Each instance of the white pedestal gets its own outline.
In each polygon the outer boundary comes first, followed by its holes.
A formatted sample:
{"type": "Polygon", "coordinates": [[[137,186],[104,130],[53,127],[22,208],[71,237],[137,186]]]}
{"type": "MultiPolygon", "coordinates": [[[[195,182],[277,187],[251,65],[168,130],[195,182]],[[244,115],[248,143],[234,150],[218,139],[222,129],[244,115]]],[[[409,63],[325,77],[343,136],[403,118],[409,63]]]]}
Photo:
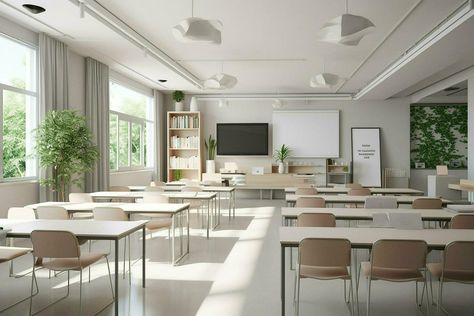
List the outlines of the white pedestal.
{"type": "Polygon", "coordinates": [[[459,177],[451,176],[449,175],[445,176],[429,175],[427,178],[428,182],[428,186],[427,195],[431,197],[441,197],[445,199],[452,200],[461,200],[461,192],[454,190],[448,188],[448,184],[459,183],[460,179],[459,177]]]}

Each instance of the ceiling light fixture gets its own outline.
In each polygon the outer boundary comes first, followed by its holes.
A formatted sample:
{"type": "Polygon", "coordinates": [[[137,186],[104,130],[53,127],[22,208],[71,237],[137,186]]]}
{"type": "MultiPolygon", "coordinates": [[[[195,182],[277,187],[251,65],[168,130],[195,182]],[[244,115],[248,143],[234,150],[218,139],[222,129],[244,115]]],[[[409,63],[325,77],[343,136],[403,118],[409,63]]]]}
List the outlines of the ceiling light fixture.
{"type": "Polygon", "coordinates": [[[85,16],[85,5],[83,1],[79,1],[80,17],[82,20],[85,16]]]}
{"type": "Polygon", "coordinates": [[[330,88],[337,85],[339,83],[340,79],[338,75],[330,73],[321,73],[311,77],[310,82],[310,86],[313,88],[330,88]]]}
{"type": "Polygon", "coordinates": [[[283,102],[279,99],[276,99],[272,100],[272,105],[273,109],[280,109],[284,106],[283,102]]]}
{"type": "Polygon", "coordinates": [[[32,4],[23,4],[22,6],[26,9],[31,13],[34,14],[38,14],[42,13],[46,11],[46,9],[40,6],[32,4]]]}
{"type": "Polygon", "coordinates": [[[158,79],[158,82],[162,83],[166,83],[167,81],[167,79],[158,79]]]}
{"type": "Polygon", "coordinates": [[[174,36],[178,41],[185,42],[199,42],[215,44],[221,44],[221,32],[223,25],[219,20],[210,20],[194,17],[194,0],[192,0],[192,16],[183,20],[177,25],[172,28],[172,32],[174,36]]]}
{"type": "Polygon", "coordinates": [[[222,62],[221,67],[221,72],[216,74],[215,74],[203,82],[204,88],[207,89],[213,89],[217,90],[230,89],[234,87],[237,83],[238,82],[237,78],[231,75],[224,73],[223,64],[222,62]]]}
{"type": "Polygon", "coordinates": [[[345,0],[345,14],[332,19],[324,24],[316,36],[318,41],[352,46],[356,46],[364,36],[374,31],[376,26],[368,19],[364,17],[350,14],[348,12],[348,0],[345,0]]]}

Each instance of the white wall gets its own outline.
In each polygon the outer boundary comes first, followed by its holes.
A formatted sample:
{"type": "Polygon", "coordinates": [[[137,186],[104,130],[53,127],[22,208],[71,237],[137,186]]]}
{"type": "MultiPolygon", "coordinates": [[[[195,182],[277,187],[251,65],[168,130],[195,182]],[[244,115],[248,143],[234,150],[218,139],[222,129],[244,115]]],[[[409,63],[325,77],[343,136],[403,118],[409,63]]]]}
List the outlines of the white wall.
{"type": "Polygon", "coordinates": [[[120,172],[110,173],[110,186],[118,186],[139,185],[149,185],[152,180],[153,174],[153,170],[139,170],[141,171],[120,172]]]}
{"type": "MultiPolygon", "coordinates": [[[[410,177],[410,187],[416,189],[421,190],[427,194],[427,179],[428,175],[436,175],[436,169],[411,169],[410,177]]],[[[467,179],[467,169],[454,169],[449,171],[449,175],[457,177],[461,179],[467,179]]],[[[465,198],[465,195],[462,196],[465,198]]]]}

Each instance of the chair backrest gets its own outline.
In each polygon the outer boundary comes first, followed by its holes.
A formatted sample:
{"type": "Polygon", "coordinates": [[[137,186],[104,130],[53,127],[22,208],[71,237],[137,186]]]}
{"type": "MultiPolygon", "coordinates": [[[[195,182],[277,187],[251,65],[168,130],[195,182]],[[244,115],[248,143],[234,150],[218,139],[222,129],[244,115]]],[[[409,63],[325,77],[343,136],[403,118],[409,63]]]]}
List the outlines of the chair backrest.
{"type": "Polygon", "coordinates": [[[200,182],[198,180],[188,179],[181,179],[180,182],[182,182],[186,185],[184,186],[199,186],[200,182]]]}
{"type": "Polygon", "coordinates": [[[458,214],[453,217],[450,222],[450,228],[455,229],[474,229],[474,214],[458,214]]]}
{"type": "Polygon", "coordinates": [[[93,197],[88,193],[70,193],[69,196],[69,201],[75,203],[86,203],[93,202],[93,197]]]}
{"type": "Polygon", "coordinates": [[[384,196],[370,196],[365,199],[365,208],[370,209],[394,209],[398,208],[397,198],[396,197],[384,196]]]}
{"type": "Polygon", "coordinates": [[[412,206],[413,209],[441,209],[442,207],[442,200],[438,198],[418,198],[413,201],[412,206]]]}
{"type": "Polygon", "coordinates": [[[44,258],[80,258],[80,247],[76,236],[68,231],[35,230],[31,232],[31,241],[33,245],[33,253],[35,257],[44,258]]]}
{"type": "Polygon", "coordinates": [[[372,214],[372,223],[371,227],[381,228],[384,227],[390,227],[390,221],[389,223],[388,213],[384,212],[378,212],[372,214]]]}
{"type": "Polygon", "coordinates": [[[299,243],[299,264],[302,265],[325,267],[346,267],[351,265],[351,244],[349,240],[345,239],[305,238],[299,243]]]}
{"type": "Polygon", "coordinates": [[[443,263],[443,270],[455,270],[474,271],[474,242],[470,241],[454,241],[447,245],[444,252],[443,263]]]}
{"type": "Polygon", "coordinates": [[[398,229],[423,229],[423,225],[422,220],[420,213],[414,212],[389,212],[388,215],[389,222],[389,226],[398,229]]]}
{"type": "Polygon", "coordinates": [[[348,193],[348,195],[353,196],[370,196],[371,194],[371,193],[370,189],[366,188],[351,188],[348,193]]]}
{"type": "Polygon", "coordinates": [[[184,192],[201,192],[204,190],[201,187],[197,186],[187,186],[183,187],[181,191],[184,192]]]}
{"type": "Polygon", "coordinates": [[[39,206],[36,210],[37,217],[38,219],[59,220],[65,220],[69,219],[69,215],[67,211],[64,207],[58,206],[39,206]]]}
{"type": "Polygon", "coordinates": [[[122,208],[116,207],[95,207],[93,210],[93,216],[94,220],[105,221],[127,221],[129,220],[127,215],[122,208]]]}
{"type": "Polygon", "coordinates": [[[164,195],[160,192],[144,192],[143,197],[143,203],[169,203],[169,197],[165,195],[164,195]]]}
{"type": "Polygon", "coordinates": [[[154,186],[159,186],[157,187],[166,186],[166,183],[161,181],[151,181],[149,186],[153,187],[154,186]]]}
{"type": "Polygon", "coordinates": [[[361,184],[357,183],[349,183],[345,184],[346,189],[347,188],[354,189],[359,189],[364,187],[361,184]]]}
{"type": "Polygon", "coordinates": [[[36,216],[35,212],[32,208],[24,207],[13,207],[9,208],[7,217],[8,219],[25,220],[35,220],[36,216]]]}
{"type": "Polygon", "coordinates": [[[164,187],[162,186],[147,186],[144,191],[147,192],[164,192],[164,187]]]}
{"type": "Polygon", "coordinates": [[[129,192],[130,190],[131,189],[127,186],[111,186],[109,189],[109,191],[118,192],[129,192]]]}
{"type": "Polygon", "coordinates": [[[427,243],[422,240],[395,240],[383,239],[375,242],[372,248],[371,257],[371,262],[372,268],[403,269],[421,269],[425,268],[427,251],[427,243]]]}
{"type": "Polygon", "coordinates": [[[312,187],[298,187],[295,192],[296,195],[316,195],[317,193],[317,189],[312,187]]]}
{"type": "Polygon", "coordinates": [[[296,199],[295,207],[299,207],[303,208],[305,207],[320,208],[324,208],[325,206],[325,201],[323,198],[319,197],[300,197],[296,199]]]}
{"type": "Polygon", "coordinates": [[[297,220],[297,226],[300,227],[335,227],[336,225],[336,219],[334,214],[328,213],[302,213],[298,215],[297,220]]]}
{"type": "Polygon", "coordinates": [[[219,173],[203,173],[202,176],[202,181],[208,183],[222,183],[222,175],[219,173]]]}

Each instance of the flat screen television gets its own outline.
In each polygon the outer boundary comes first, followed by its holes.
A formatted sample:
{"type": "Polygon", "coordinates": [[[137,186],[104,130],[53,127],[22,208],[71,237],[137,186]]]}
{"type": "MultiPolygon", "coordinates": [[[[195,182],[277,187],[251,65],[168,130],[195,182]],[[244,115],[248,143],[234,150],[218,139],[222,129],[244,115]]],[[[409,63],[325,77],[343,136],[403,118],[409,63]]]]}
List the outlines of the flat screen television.
{"type": "Polygon", "coordinates": [[[217,155],[227,155],[264,156],[268,155],[268,123],[217,123],[217,155]]]}

